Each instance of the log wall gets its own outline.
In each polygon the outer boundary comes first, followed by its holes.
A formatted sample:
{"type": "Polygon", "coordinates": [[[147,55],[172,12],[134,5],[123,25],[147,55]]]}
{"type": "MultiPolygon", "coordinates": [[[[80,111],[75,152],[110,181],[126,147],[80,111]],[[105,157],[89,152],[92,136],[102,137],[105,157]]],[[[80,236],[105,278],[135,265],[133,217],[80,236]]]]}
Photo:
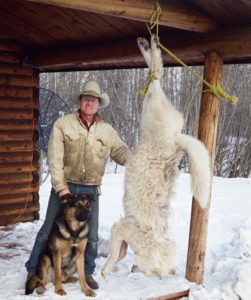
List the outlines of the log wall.
{"type": "Polygon", "coordinates": [[[30,67],[22,66],[22,59],[26,50],[9,40],[0,40],[0,225],[6,225],[35,220],[39,218],[39,197],[38,193],[39,187],[39,166],[38,129],[38,90],[37,88],[39,80],[37,71],[30,67]]]}

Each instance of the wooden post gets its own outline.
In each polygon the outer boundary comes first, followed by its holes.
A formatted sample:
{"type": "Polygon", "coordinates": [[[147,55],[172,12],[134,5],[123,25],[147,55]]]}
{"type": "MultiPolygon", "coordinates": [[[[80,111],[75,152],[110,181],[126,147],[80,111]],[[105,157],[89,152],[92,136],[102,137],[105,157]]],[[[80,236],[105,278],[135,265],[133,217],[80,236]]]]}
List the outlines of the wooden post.
{"type": "MultiPolygon", "coordinates": [[[[206,244],[207,230],[210,199],[209,200],[209,204],[206,209],[201,209],[195,200],[193,198],[192,208],[188,251],[186,271],[186,278],[190,281],[200,284],[203,282],[204,265],[206,244]]],[[[219,101],[218,97],[208,92],[202,92],[198,137],[205,145],[208,150],[211,160],[211,171],[213,176],[215,156],[215,151],[217,130],[219,110],[219,101]]],[[[204,78],[210,83],[216,86],[220,86],[222,66],[222,59],[217,52],[212,51],[207,54],[204,67],[204,78]]],[[[208,89],[204,84],[203,89],[204,90],[208,89]]],[[[212,176],[211,178],[211,182],[210,186],[212,186],[212,176]]],[[[211,191],[209,197],[211,199],[211,191]]]]}

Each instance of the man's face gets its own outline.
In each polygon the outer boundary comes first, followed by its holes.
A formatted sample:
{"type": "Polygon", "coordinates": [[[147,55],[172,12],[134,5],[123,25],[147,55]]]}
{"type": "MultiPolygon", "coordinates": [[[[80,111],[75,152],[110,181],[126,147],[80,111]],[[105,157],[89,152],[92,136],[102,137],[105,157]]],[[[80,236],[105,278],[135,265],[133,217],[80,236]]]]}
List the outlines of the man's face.
{"type": "Polygon", "coordinates": [[[80,101],[80,110],[83,114],[88,115],[94,115],[97,111],[100,105],[100,103],[99,98],[89,95],[83,95],[80,101]]]}

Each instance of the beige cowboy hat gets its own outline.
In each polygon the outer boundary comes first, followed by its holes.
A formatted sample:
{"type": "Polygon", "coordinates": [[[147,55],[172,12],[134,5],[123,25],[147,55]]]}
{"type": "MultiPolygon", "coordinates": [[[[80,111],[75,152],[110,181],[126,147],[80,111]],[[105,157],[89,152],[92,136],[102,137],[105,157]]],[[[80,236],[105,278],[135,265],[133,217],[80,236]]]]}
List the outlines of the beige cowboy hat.
{"type": "Polygon", "coordinates": [[[84,86],[82,92],[79,97],[81,99],[84,95],[88,95],[92,96],[97,97],[100,99],[100,107],[98,108],[103,108],[109,105],[109,97],[107,93],[101,93],[101,90],[99,85],[96,81],[90,80],[92,81],[88,81],[84,86]]]}

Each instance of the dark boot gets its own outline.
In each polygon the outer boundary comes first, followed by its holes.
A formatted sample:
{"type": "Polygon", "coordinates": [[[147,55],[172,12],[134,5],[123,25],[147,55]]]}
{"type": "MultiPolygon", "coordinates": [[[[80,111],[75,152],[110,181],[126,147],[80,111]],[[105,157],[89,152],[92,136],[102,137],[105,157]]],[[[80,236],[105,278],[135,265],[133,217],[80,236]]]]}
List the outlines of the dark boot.
{"type": "Polygon", "coordinates": [[[86,275],[86,281],[88,285],[91,289],[98,289],[99,287],[98,283],[96,282],[92,276],[93,275],[86,275]]]}

